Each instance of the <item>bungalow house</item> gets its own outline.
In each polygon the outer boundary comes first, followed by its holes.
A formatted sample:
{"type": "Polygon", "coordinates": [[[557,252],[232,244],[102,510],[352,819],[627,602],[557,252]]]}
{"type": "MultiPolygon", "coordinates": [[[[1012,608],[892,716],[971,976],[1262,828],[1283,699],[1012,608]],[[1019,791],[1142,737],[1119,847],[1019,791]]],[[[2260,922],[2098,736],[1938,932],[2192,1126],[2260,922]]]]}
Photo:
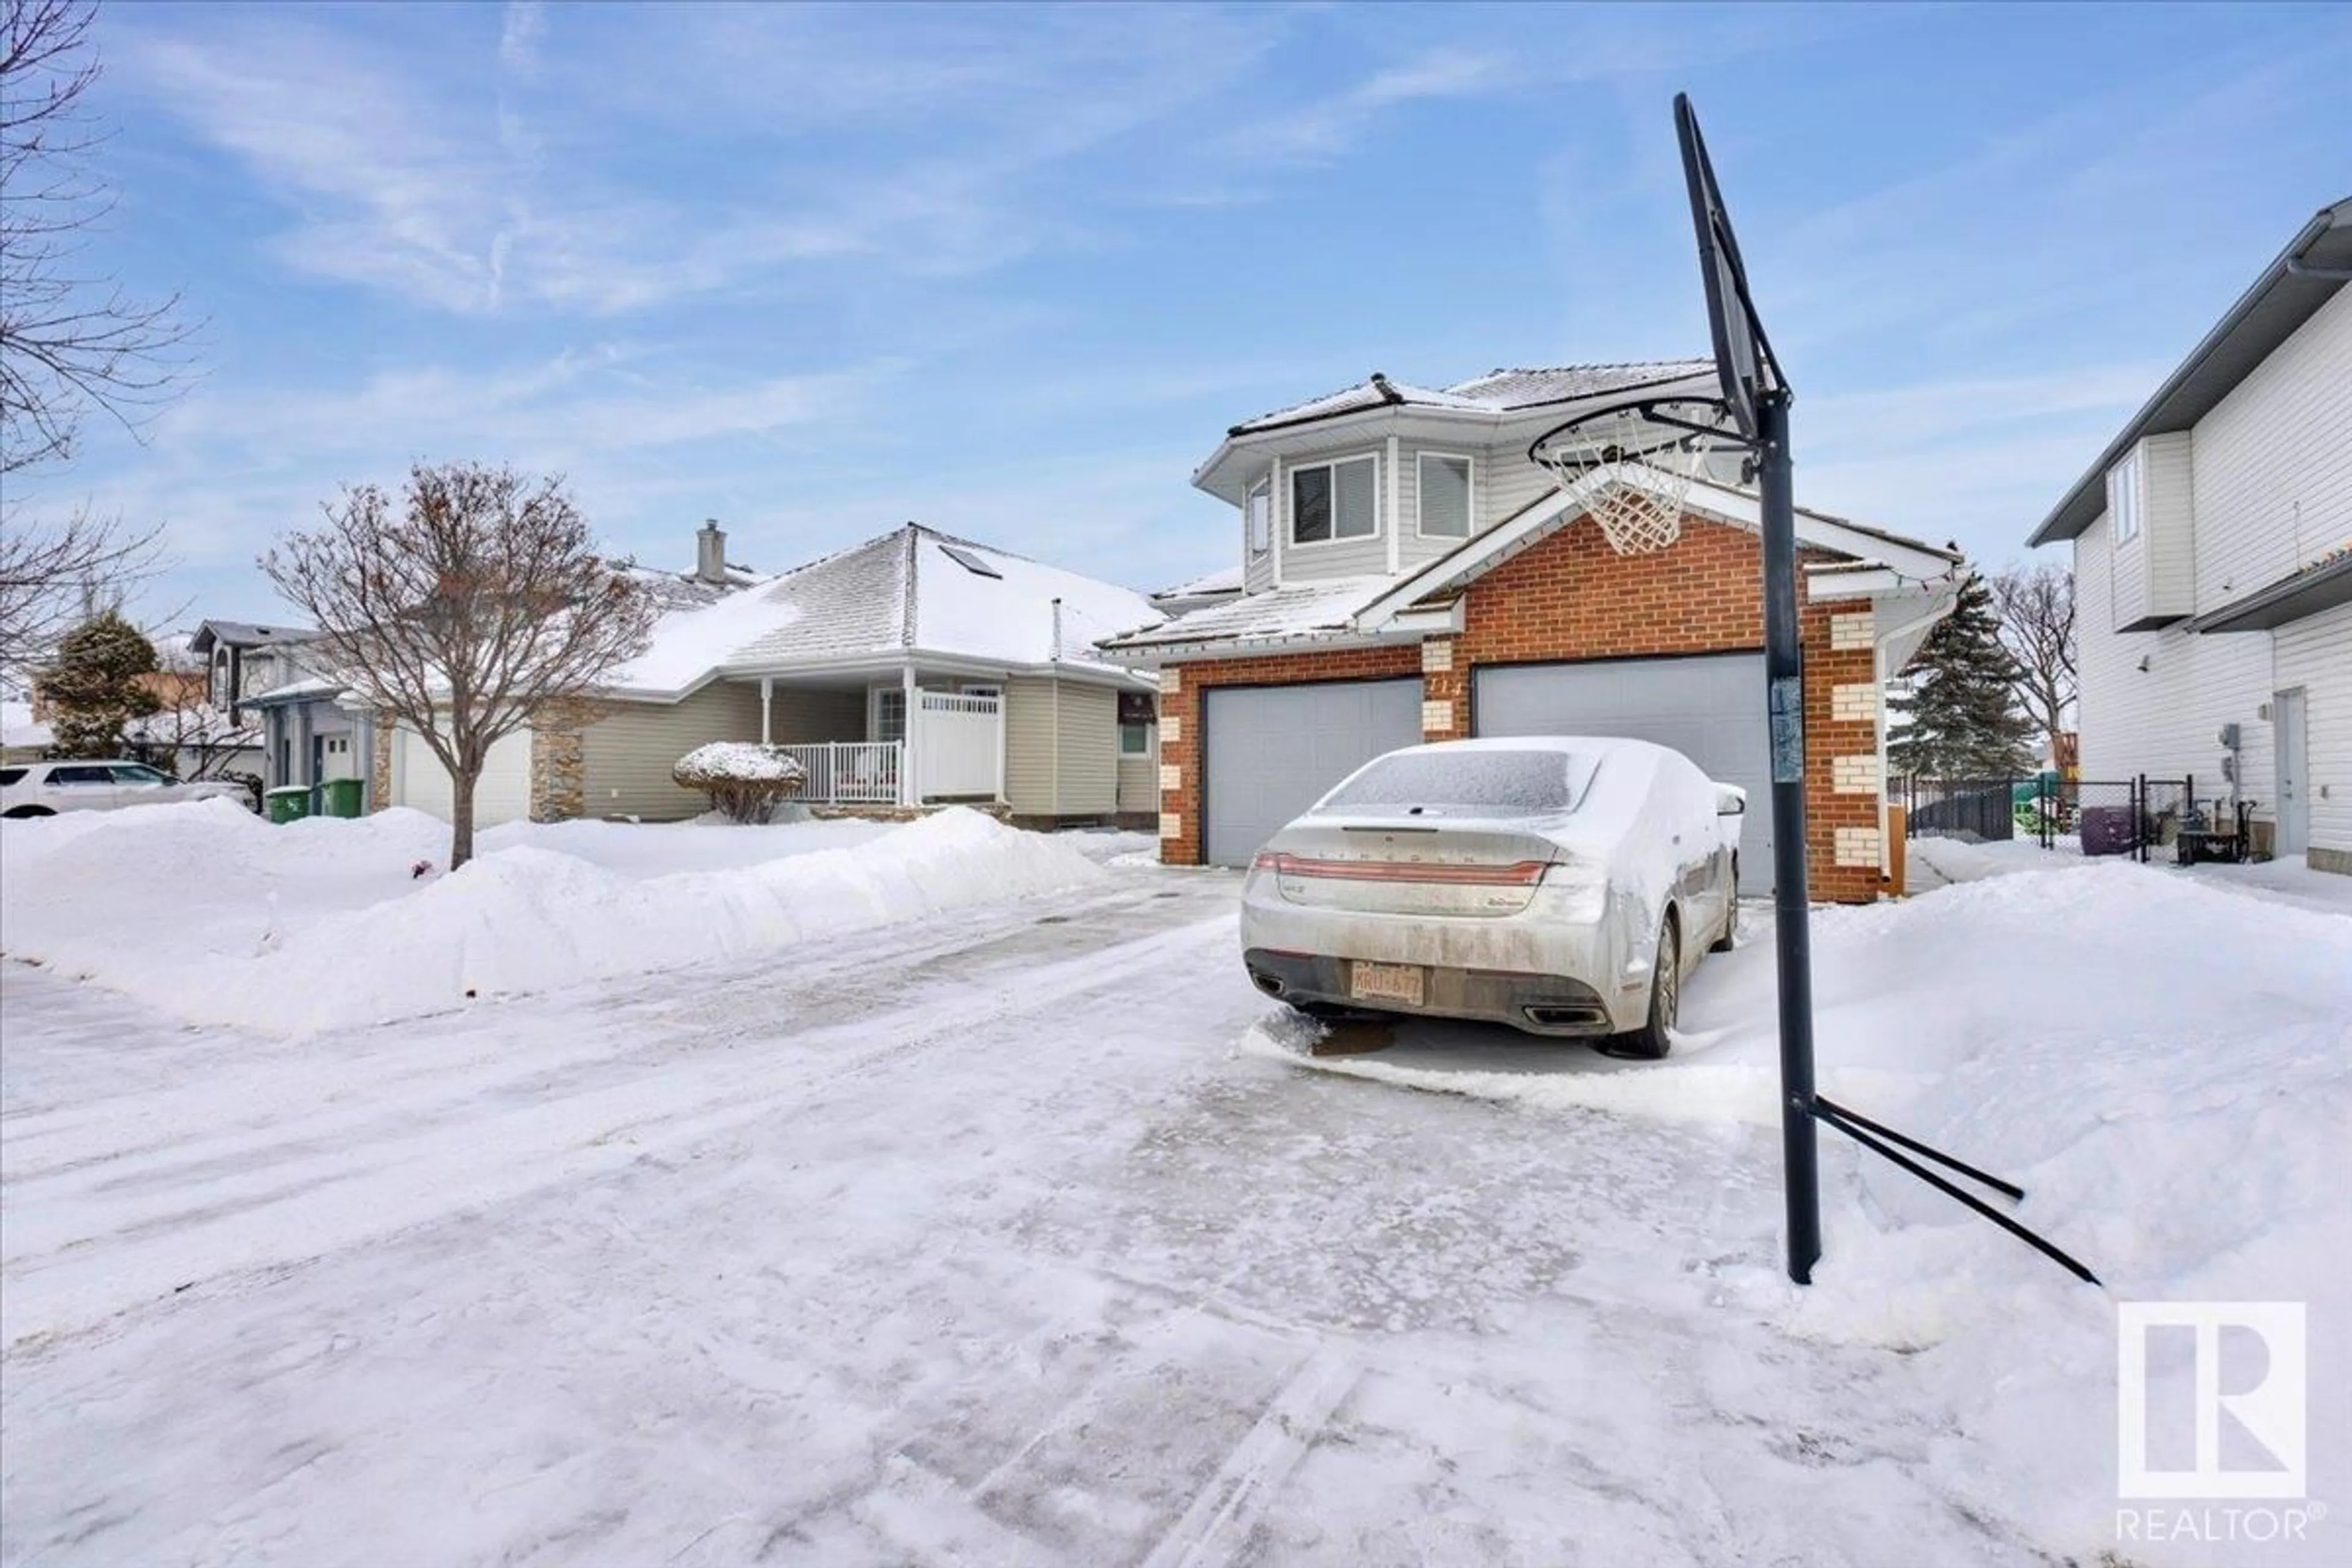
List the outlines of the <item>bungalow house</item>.
{"type": "MultiPolygon", "coordinates": [[[[477,795],[478,823],[602,816],[677,820],[704,810],[705,799],[671,781],[674,762],[698,745],[723,739],[783,746],[807,771],[803,801],[863,813],[887,813],[961,801],[997,807],[1024,826],[1150,820],[1156,805],[1156,718],[1151,678],[1103,659],[1095,640],[1160,618],[1143,595],[913,523],[767,580],[725,564],[725,534],[712,522],[698,535],[698,564],[646,649],[587,700],[554,705],[493,748],[477,795]]],[[[449,780],[419,735],[401,731],[376,751],[373,799],[447,814],[449,780]]]]}
{"type": "MultiPolygon", "coordinates": [[[[1769,778],[1758,500],[1729,475],[1699,478],[1685,495],[1679,540],[1654,554],[1616,554],[1528,447],[1549,429],[1637,392],[1708,394],[1712,362],[1500,371],[1436,391],[1382,377],[1233,426],[1192,478],[1195,486],[1234,507],[1232,566],[1158,595],[1167,621],[1105,641],[1103,657],[1160,674],[1161,858],[1172,863],[1244,865],[1276,829],[1359,763],[1396,746],[1455,737],[1565,732],[1635,736],[1672,745],[1763,805],[1769,778]]],[[[1818,512],[1800,511],[1806,759],[1814,895],[1842,900],[1876,898],[1888,872],[1881,689],[1951,606],[1958,559],[1951,552],[1818,512]]],[[[1748,891],[1770,886],[1770,813],[1759,808],[1745,819],[1741,865],[1748,891]]]]}
{"type": "Polygon", "coordinates": [[[2311,868],[2352,873],[2352,197],[2313,216],[2076,480],[2030,537],[2033,545],[2071,542],[2077,608],[2080,767],[2083,778],[2190,777],[2200,800],[2249,805],[2255,844],[2283,857],[2306,854],[2311,868]]]}

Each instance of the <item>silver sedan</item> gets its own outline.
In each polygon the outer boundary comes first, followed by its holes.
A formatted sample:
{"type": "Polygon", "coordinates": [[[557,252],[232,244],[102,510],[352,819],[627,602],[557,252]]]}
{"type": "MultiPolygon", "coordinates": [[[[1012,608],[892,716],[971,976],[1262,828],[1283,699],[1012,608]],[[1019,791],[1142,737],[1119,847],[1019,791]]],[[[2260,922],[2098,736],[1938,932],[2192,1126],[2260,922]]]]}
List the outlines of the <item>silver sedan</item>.
{"type": "Polygon", "coordinates": [[[1682,984],[1706,951],[1727,951],[1736,932],[1740,789],[1713,782],[1683,754],[1646,742],[1614,738],[1555,737],[1468,741],[1410,747],[1373,759],[1275,836],[1255,858],[1244,883],[1242,921],[1244,963],[1259,989],[1312,1013],[1370,1011],[1495,1021],[1536,1034],[1589,1037],[1610,1054],[1658,1058],[1668,1052],[1682,984]]]}

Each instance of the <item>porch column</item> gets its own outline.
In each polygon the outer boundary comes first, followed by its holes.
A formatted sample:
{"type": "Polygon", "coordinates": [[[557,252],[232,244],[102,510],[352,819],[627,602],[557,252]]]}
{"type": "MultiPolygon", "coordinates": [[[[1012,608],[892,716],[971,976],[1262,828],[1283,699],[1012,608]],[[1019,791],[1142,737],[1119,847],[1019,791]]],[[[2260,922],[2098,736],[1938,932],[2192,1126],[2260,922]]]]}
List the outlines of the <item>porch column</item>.
{"type": "Polygon", "coordinates": [[[902,666],[902,733],[899,789],[901,805],[912,806],[919,804],[916,765],[917,738],[919,727],[919,692],[915,668],[910,661],[902,666]]]}
{"type": "Polygon", "coordinates": [[[759,683],[761,730],[761,743],[764,746],[772,744],[772,677],[762,676],[759,683]]]}

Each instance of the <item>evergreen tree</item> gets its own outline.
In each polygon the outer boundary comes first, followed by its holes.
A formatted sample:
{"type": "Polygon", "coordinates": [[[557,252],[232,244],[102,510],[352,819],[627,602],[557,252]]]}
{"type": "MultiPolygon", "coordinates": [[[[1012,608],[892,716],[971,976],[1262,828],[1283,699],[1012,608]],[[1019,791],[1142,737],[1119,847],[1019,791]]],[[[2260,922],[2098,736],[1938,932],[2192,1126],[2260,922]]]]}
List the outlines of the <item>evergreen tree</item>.
{"type": "Polygon", "coordinates": [[[2001,641],[2000,622],[1989,587],[1973,570],[1963,581],[1953,613],[1935,627],[1904,672],[1911,686],[1910,695],[1889,700],[1897,722],[1889,737],[1890,763],[1896,773],[1949,778],[1992,778],[2021,773],[2032,765],[2032,722],[2018,710],[2014,692],[2021,671],[2001,641]]]}
{"type": "Polygon", "coordinates": [[[39,678],[38,692],[51,708],[52,755],[64,758],[101,758],[121,754],[126,724],[155,712],[162,704],[139,678],[158,669],[157,655],[148,638],[116,612],[107,610],[88,621],[60,640],[55,665],[39,678]]]}

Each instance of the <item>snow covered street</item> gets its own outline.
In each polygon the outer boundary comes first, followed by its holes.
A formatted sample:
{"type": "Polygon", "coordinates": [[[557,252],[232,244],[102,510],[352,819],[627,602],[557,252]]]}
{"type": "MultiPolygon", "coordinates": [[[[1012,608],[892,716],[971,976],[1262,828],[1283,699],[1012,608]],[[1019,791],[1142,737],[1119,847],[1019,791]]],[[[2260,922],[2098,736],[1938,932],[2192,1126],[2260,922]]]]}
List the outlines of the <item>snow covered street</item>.
{"type": "Polygon", "coordinates": [[[1899,907],[1825,911],[1817,928],[1826,1085],[2025,1182],[2029,1218],[2086,1253],[2114,1290],[2084,1288],[2008,1238],[1826,1140],[1830,1257],[1811,1293],[1780,1280],[1777,1131],[1769,1127],[1770,957],[1763,920],[1689,987],[1685,1050],[1651,1066],[1491,1031],[1414,1026],[1337,1056],[1246,985],[1234,951],[1235,878],[1109,860],[1062,891],[955,905],[648,974],[600,974],[386,1025],[302,1038],[184,1020],[42,965],[0,966],[0,1316],[5,1552],[9,1563],[2325,1563],[2352,1555],[2343,1525],[2297,1546],[2117,1545],[2114,1533],[2113,1300],[2294,1296],[2313,1312],[2313,1498],[2345,1497],[2343,1388],[2352,1214],[2344,1172],[2352,921],[2123,867],[1984,877],[1899,907]],[[2176,931],[2222,980],[2204,997],[2116,994],[2147,928],[2176,931]]]}

